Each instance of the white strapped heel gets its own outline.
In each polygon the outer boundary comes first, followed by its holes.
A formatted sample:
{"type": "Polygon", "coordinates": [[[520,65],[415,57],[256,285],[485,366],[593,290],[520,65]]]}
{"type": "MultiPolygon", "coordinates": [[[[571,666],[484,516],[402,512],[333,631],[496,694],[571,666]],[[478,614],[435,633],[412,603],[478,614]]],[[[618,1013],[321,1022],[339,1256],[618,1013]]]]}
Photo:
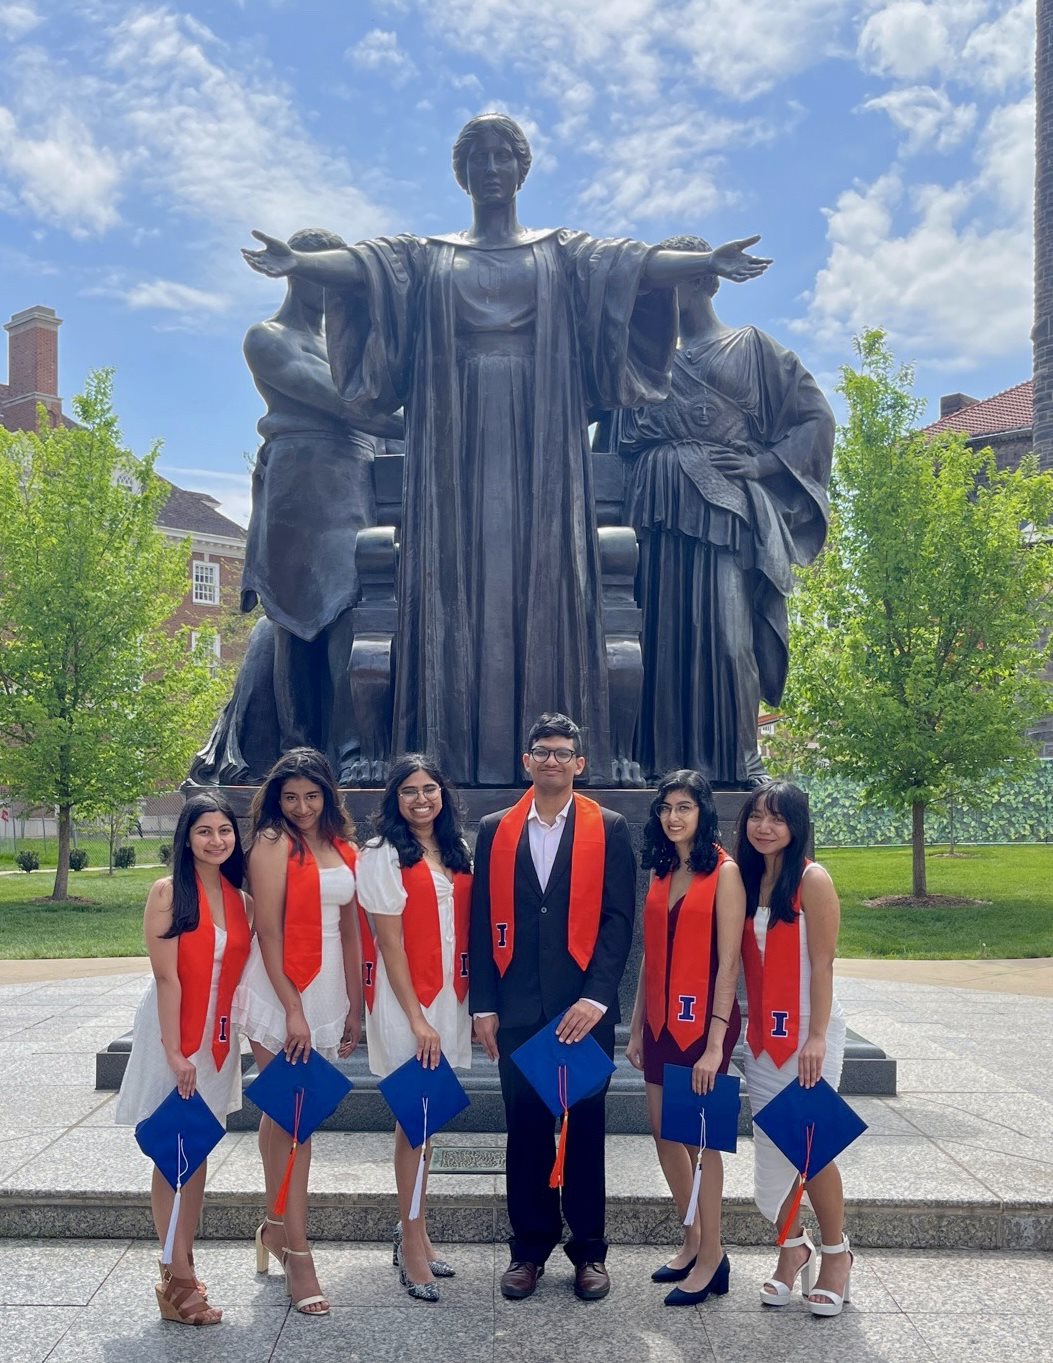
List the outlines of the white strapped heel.
{"type": "MultiPolygon", "coordinates": [[[[807,1245],[808,1255],[794,1277],[795,1282],[799,1272],[801,1283],[802,1293],[806,1298],[810,1293],[816,1277],[817,1250],[805,1227],[799,1237],[786,1239],[779,1248],[793,1248],[807,1245]]],[[[794,1288],[775,1278],[769,1278],[762,1285],[760,1292],[761,1301],[766,1305],[778,1307],[785,1306],[791,1299],[794,1288]]]]}
{"type": "Polygon", "coordinates": [[[841,1243],[834,1245],[821,1244],[820,1249],[823,1256],[849,1253],[850,1262],[849,1273],[846,1277],[843,1297],[829,1289],[813,1289],[805,1294],[806,1298],[812,1295],[818,1295],[829,1299],[825,1301],[815,1302],[808,1299],[807,1304],[813,1315],[823,1317],[831,1317],[840,1315],[845,1303],[850,1301],[850,1282],[851,1268],[854,1263],[854,1255],[851,1250],[848,1235],[843,1233],[841,1243]]]}

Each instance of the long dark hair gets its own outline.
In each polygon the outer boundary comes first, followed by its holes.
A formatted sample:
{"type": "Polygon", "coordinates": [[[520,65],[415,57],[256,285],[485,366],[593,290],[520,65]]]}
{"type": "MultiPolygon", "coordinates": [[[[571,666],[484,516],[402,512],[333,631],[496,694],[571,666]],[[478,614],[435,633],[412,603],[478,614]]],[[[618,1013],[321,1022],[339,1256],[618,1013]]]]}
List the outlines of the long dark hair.
{"type": "Polygon", "coordinates": [[[307,849],[302,833],[284,816],[281,806],[281,794],[285,783],[291,779],[304,779],[317,786],[323,794],[323,807],[318,826],[319,834],[330,842],[337,838],[351,840],[354,835],[353,825],[342,805],[331,766],[323,754],[313,748],[299,747],[287,751],[270,770],[254,798],[251,807],[253,841],[262,833],[284,834],[290,838],[301,860],[305,857],[307,849]]]}
{"type": "Polygon", "coordinates": [[[479,135],[486,131],[492,131],[501,136],[515,156],[518,166],[519,187],[524,182],[531,166],[532,154],[526,137],[519,125],[507,115],[495,111],[474,117],[465,124],[458,135],[452,151],[452,162],[456,180],[462,189],[468,191],[467,162],[472,146],[479,135]]]}
{"type": "Polygon", "coordinates": [[[395,847],[401,868],[413,867],[424,857],[424,851],[401,812],[398,792],[400,787],[417,772],[424,773],[440,787],[442,801],[440,811],[434,822],[434,832],[444,866],[450,871],[470,873],[472,868],[467,845],[464,838],[461,814],[456,792],[449,784],[437,762],[424,754],[412,753],[397,758],[391,765],[379,812],[372,817],[374,835],[395,847]]]}
{"type": "Polygon", "coordinates": [[[744,802],[738,819],[735,858],[739,866],[746,890],[747,916],[754,916],[758,907],[760,888],[765,866],[764,856],[753,847],[748,838],[748,822],[750,813],[763,803],[766,810],[784,819],[792,839],[783,851],[779,874],[770,896],[770,920],[773,924],[780,921],[791,922],[795,919],[793,904],[803,873],[811,827],[807,794],[789,781],[774,780],[753,790],[744,802]]]}
{"type": "Polygon", "coordinates": [[[679,865],[680,855],[662,828],[659,816],[659,807],[673,791],[682,790],[691,795],[699,810],[699,821],[693,846],[688,861],[689,869],[696,874],[709,874],[717,867],[720,841],[717,813],[710,784],[698,771],[687,769],[680,769],[668,773],[661,779],[644,828],[641,862],[644,869],[652,869],[659,880],[670,874],[679,865]]]}
{"type": "Polygon", "coordinates": [[[179,815],[172,840],[172,924],[162,938],[173,938],[198,927],[200,915],[195,865],[190,843],[190,832],[199,819],[210,813],[219,813],[230,821],[234,832],[234,846],[230,855],[220,866],[220,874],[237,889],[241,890],[244,880],[245,860],[237,821],[229,802],[217,792],[203,791],[188,798],[179,815]]]}

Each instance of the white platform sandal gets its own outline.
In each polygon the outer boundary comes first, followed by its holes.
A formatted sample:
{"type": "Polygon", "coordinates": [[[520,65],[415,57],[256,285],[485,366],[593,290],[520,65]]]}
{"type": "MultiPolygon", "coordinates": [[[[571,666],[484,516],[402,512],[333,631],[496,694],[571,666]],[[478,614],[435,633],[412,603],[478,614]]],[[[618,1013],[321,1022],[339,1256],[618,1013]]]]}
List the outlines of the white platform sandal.
{"type": "MultiPolygon", "coordinates": [[[[780,1248],[795,1248],[803,1245],[807,1246],[808,1254],[798,1271],[801,1279],[802,1294],[806,1297],[811,1293],[816,1276],[816,1265],[817,1251],[806,1227],[798,1237],[785,1240],[780,1248]]],[[[770,1278],[762,1284],[760,1292],[761,1301],[766,1305],[777,1307],[785,1306],[792,1298],[793,1288],[774,1278],[770,1278]]]]}
{"type": "Polygon", "coordinates": [[[851,1267],[854,1262],[848,1235],[843,1233],[841,1243],[834,1245],[821,1244],[820,1249],[823,1256],[849,1253],[850,1262],[849,1273],[846,1277],[843,1297],[829,1289],[813,1289],[805,1293],[806,1299],[812,1295],[818,1295],[828,1300],[818,1302],[807,1300],[807,1305],[814,1316],[831,1317],[840,1315],[845,1303],[850,1301],[850,1283],[851,1267]]]}

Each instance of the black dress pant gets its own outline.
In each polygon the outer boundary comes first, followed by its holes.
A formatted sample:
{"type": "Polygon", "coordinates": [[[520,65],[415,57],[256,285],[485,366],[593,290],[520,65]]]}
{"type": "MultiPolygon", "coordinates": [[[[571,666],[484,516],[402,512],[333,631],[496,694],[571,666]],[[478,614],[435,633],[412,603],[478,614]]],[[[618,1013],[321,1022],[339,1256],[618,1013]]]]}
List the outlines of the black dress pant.
{"type": "MultiPolygon", "coordinates": [[[[605,1261],[605,1100],[609,1081],[595,1094],[570,1106],[563,1189],[548,1187],[555,1156],[558,1121],[511,1058],[512,1052],[547,1024],[542,1019],[528,1028],[499,1028],[497,1040],[500,1050],[499,1070],[508,1130],[506,1165],[507,1206],[512,1229],[510,1244],[512,1260],[543,1264],[562,1238],[564,1218],[572,1234],[564,1250],[574,1265],[605,1261]]],[[[613,1058],[614,1024],[601,1021],[589,1034],[613,1058]]]]}

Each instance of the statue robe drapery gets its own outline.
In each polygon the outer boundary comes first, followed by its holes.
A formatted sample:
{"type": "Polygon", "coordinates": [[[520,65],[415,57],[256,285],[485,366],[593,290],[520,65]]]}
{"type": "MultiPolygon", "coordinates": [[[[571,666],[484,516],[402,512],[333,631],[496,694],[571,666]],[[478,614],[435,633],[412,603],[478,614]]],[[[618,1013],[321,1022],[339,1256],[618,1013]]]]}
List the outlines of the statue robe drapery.
{"type": "Polygon", "coordinates": [[[760,775],[756,722],[760,698],[776,706],[782,697],[788,666],[787,599],[793,589],[793,567],[813,561],[826,535],[834,420],[824,396],[797,356],[754,327],[719,332],[676,353],[669,400],[619,414],[613,424],[620,451],[636,456],[627,497],[627,516],[641,537],[640,598],[644,613],[644,689],[636,754],[649,778],[679,767],[696,768],[720,784],[740,784],[760,775]],[[729,478],[712,464],[710,454],[720,448],[773,452],[778,470],[764,478],[729,478]]]}
{"type": "Polygon", "coordinates": [[[597,540],[587,434],[589,411],[659,401],[667,391],[677,328],[674,290],[638,293],[650,248],[638,242],[598,239],[568,231],[532,232],[505,248],[475,246],[458,237],[380,239],[351,247],[363,267],[363,285],[326,291],[326,331],[334,378],[341,393],[363,417],[405,407],[406,438],[393,734],[393,751],[425,750],[437,756],[450,778],[469,785],[513,785],[522,779],[520,756],[528,726],[543,710],[563,710],[583,724],[593,782],[610,780],[607,686],[597,540]]]}

